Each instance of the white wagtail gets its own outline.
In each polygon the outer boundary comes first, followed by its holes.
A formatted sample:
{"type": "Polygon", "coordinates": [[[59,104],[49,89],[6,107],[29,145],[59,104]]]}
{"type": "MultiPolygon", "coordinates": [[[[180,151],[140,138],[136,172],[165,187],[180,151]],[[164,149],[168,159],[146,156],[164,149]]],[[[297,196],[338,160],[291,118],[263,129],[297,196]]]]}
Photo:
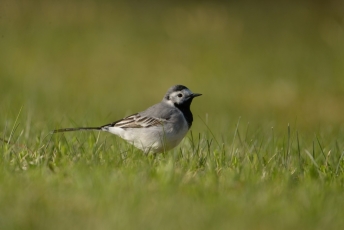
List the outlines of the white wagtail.
{"type": "Polygon", "coordinates": [[[131,115],[122,119],[106,125],[98,127],[85,127],[58,129],[53,131],[53,133],[83,130],[98,130],[110,132],[124,139],[145,153],[151,152],[156,153],[164,152],[177,146],[184,137],[191,126],[193,121],[193,116],[190,110],[192,99],[203,94],[193,93],[186,87],[182,85],[175,85],[170,88],[165,95],[162,101],[150,107],[144,111],[131,115]]]}

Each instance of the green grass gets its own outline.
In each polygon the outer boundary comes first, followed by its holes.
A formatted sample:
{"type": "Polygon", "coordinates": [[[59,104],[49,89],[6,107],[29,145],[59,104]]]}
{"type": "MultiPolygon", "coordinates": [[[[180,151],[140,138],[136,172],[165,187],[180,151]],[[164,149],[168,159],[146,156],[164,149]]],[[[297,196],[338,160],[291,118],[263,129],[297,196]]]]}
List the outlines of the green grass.
{"type": "Polygon", "coordinates": [[[284,137],[260,134],[242,139],[238,132],[232,143],[222,143],[218,145],[212,137],[203,135],[185,140],[181,147],[166,154],[146,156],[126,145],[112,140],[100,138],[92,134],[81,134],[61,136],[56,135],[50,139],[38,140],[33,150],[25,146],[3,144],[1,163],[1,208],[2,212],[1,225],[3,229],[22,228],[46,229],[79,228],[95,229],[132,228],[158,229],[164,227],[168,229],[187,228],[213,229],[230,226],[236,228],[288,229],[292,228],[305,229],[337,229],[344,225],[342,218],[344,170],[343,149],[335,143],[328,146],[316,141],[313,146],[306,146],[295,133],[288,135],[287,131],[284,137]]]}
{"type": "Polygon", "coordinates": [[[344,125],[344,55],[343,8],[337,0],[330,3],[288,2],[276,4],[245,2],[241,3],[203,2],[146,3],[128,2],[91,1],[39,2],[4,1],[0,5],[0,229],[288,229],[342,229],[344,225],[344,125]],[[191,131],[178,147],[164,154],[147,156],[113,135],[99,132],[80,132],[50,135],[50,131],[56,128],[105,124],[143,109],[160,100],[167,89],[174,84],[184,84],[195,92],[204,94],[193,102],[194,123],[191,131]]]}

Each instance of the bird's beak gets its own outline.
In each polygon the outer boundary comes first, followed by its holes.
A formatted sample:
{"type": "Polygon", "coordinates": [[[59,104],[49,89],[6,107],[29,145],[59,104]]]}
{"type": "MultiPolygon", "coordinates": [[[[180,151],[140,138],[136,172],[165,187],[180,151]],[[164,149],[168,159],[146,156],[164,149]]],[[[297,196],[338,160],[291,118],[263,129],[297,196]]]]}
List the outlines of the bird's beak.
{"type": "Polygon", "coordinates": [[[192,99],[193,98],[203,95],[198,93],[197,93],[193,93],[192,95],[192,99]]]}

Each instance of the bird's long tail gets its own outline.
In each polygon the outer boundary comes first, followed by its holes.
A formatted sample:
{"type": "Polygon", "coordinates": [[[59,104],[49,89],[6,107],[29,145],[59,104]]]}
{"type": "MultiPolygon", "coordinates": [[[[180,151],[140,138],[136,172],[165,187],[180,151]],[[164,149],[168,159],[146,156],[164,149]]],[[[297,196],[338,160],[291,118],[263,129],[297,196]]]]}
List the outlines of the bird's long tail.
{"type": "Polygon", "coordinates": [[[90,130],[103,130],[102,127],[78,127],[76,128],[66,128],[53,130],[51,133],[54,134],[54,133],[67,132],[75,131],[90,130]]]}

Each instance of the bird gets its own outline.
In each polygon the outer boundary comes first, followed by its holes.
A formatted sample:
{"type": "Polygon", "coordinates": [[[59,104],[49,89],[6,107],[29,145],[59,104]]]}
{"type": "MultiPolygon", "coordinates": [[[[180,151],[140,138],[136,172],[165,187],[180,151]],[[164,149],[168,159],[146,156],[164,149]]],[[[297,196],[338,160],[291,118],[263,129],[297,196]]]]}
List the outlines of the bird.
{"type": "Polygon", "coordinates": [[[193,122],[193,116],[190,107],[194,98],[203,95],[199,93],[194,93],[185,86],[183,85],[174,85],[168,89],[161,102],[157,103],[143,111],[131,115],[106,125],[95,127],[89,127],[67,128],[53,130],[52,133],[87,130],[96,130],[105,131],[116,135],[120,137],[137,148],[141,150],[146,154],[151,153],[161,153],[172,149],[178,145],[186,135],[188,131],[191,127],[193,122]]]}

